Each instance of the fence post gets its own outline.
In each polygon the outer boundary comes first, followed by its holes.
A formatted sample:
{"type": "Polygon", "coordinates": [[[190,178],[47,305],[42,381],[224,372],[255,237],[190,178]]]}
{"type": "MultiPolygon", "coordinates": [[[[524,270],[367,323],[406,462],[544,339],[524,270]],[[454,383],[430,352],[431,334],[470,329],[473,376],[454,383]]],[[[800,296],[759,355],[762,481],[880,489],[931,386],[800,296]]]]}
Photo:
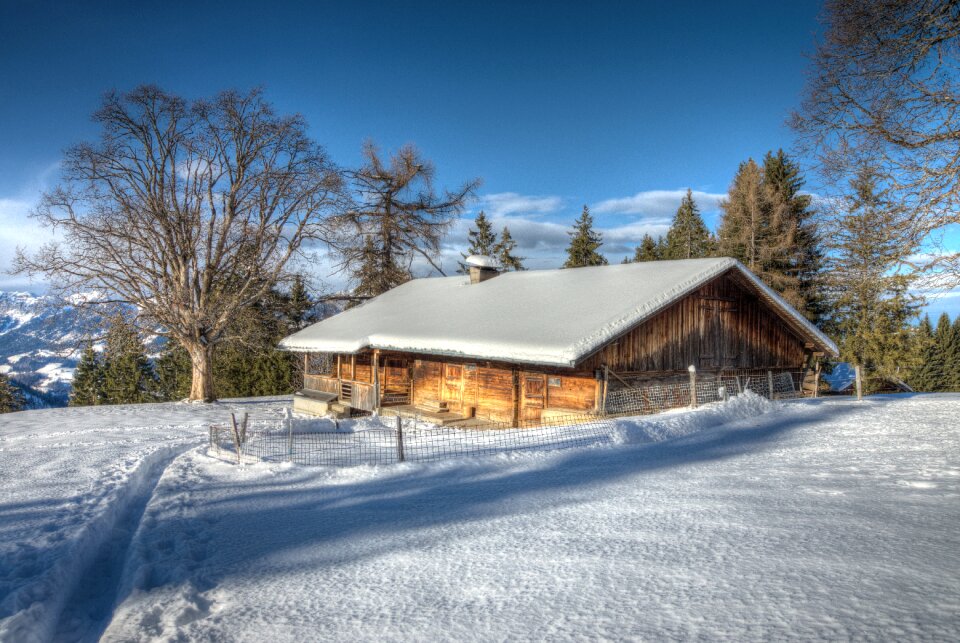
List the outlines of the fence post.
{"type": "Polygon", "coordinates": [[[737,393],[738,395],[742,395],[744,391],[741,381],[740,377],[739,375],[735,375],[735,381],[737,388],[737,393]]]}
{"type": "Polygon", "coordinates": [[[690,397],[690,408],[697,408],[696,376],[696,369],[695,365],[691,365],[688,367],[689,375],[690,397]]]}
{"type": "Polygon", "coordinates": [[[405,461],[403,437],[402,419],[399,414],[396,417],[397,450],[398,458],[399,463],[405,461]]]}
{"type": "Polygon", "coordinates": [[[855,365],[855,380],[856,388],[857,402],[862,401],[862,371],[860,365],[855,365]]]}
{"type": "Polygon", "coordinates": [[[774,400],[775,398],[774,390],[773,375],[771,370],[767,370],[768,396],[770,400],[774,400]]]}
{"type": "Polygon", "coordinates": [[[285,419],[287,424],[288,436],[288,461],[291,462],[293,461],[293,450],[294,444],[293,444],[292,421],[292,415],[289,409],[285,409],[285,419]]]}

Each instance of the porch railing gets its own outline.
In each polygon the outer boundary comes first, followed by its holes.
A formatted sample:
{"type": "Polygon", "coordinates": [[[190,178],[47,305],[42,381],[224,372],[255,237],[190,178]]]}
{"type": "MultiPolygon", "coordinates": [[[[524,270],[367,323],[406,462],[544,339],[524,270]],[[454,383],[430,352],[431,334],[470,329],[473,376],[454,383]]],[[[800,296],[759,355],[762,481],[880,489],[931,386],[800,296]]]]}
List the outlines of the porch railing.
{"type": "Polygon", "coordinates": [[[357,409],[368,411],[373,411],[378,407],[377,393],[373,384],[362,382],[337,378],[323,375],[308,374],[304,375],[304,388],[308,390],[335,394],[343,402],[357,409]]]}
{"type": "Polygon", "coordinates": [[[304,388],[308,390],[335,394],[340,395],[338,380],[334,377],[312,374],[304,374],[304,388]]]}

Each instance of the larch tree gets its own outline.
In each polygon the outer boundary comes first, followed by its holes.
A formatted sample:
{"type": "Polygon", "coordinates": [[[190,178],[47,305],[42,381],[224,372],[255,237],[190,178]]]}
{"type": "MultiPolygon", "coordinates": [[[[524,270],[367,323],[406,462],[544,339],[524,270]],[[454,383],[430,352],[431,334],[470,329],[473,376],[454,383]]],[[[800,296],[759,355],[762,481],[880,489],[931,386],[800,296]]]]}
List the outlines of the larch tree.
{"type": "Polygon", "coordinates": [[[811,320],[817,322],[823,313],[822,286],[822,272],[824,255],[812,205],[812,196],[801,192],[805,182],[801,174],[799,165],[787,156],[781,148],[776,153],[768,152],[765,156],[763,164],[763,184],[769,209],[770,233],[774,236],[773,251],[769,256],[770,269],[781,274],[779,281],[782,294],[811,320]]]}
{"type": "Polygon", "coordinates": [[[351,174],[353,195],[351,207],[338,221],[339,233],[332,244],[341,264],[355,283],[354,295],[362,299],[376,296],[412,278],[413,260],[421,260],[440,273],[445,274],[437,259],[441,256],[441,242],[455,220],[460,216],[479,184],[479,179],[469,181],[452,190],[437,190],[434,184],[435,168],[411,145],[403,146],[388,159],[384,159],[378,149],[370,142],[363,147],[364,164],[351,174]]]}
{"type": "Polygon", "coordinates": [[[190,400],[214,400],[213,356],[232,320],[286,276],[288,262],[309,242],[329,240],[331,215],[340,213],[343,178],[321,147],[308,137],[306,124],[300,116],[278,116],[257,89],[248,93],[225,91],[208,100],[189,101],[152,86],[142,86],[128,93],[109,93],[93,117],[102,132],[98,142],[77,144],[66,152],[61,185],[44,195],[34,215],[59,232],[63,242],[50,244],[34,255],[18,251],[17,271],[42,274],[62,292],[101,292],[103,302],[126,304],[138,311],[138,324],[175,340],[190,355],[191,369],[190,400]]]}
{"type": "Polygon", "coordinates": [[[925,259],[917,265],[951,284],[960,283],[960,252],[943,244],[943,232],[960,221],[960,6],[956,0],[826,0],[822,15],[825,30],[814,54],[801,107],[792,119],[803,153],[816,160],[826,184],[840,186],[865,163],[872,164],[879,179],[899,203],[911,213],[913,224],[933,252],[922,253],[925,259]]]}
{"type": "Polygon", "coordinates": [[[603,244],[601,234],[593,229],[593,219],[588,207],[584,205],[581,215],[574,224],[573,230],[567,233],[571,238],[567,251],[568,256],[563,268],[572,268],[590,266],[607,265],[607,259],[597,251],[603,244]]]}
{"type": "Polygon", "coordinates": [[[908,213],[886,198],[886,191],[878,185],[870,168],[863,168],[850,183],[850,191],[839,204],[828,244],[828,283],[832,313],[830,328],[837,338],[843,360],[865,367],[867,375],[900,379],[916,365],[910,347],[912,333],[910,323],[918,311],[920,301],[909,292],[913,274],[903,270],[904,263],[917,247],[908,213]]]}
{"type": "Polygon", "coordinates": [[[686,259],[707,257],[712,253],[713,247],[712,237],[704,222],[697,206],[692,196],[692,191],[688,189],[679,206],[666,237],[666,250],[665,259],[686,259]]]}
{"type": "Polygon", "coordinates": [[[812,217],[810,196],[800,193],[803,183],[798,166],[781,151],[766,154],[762,167],[751,159],[740,165],[725,200],[721,204],[722,214],[718,232],[717,251],[719,255],[736,258],[811,320],[817,320],[822,312],[822,284],[820,280],[823,258],[820,237],[812,217]]]}
{"type": "Polygon", "coordinates": [[[495,245],[493,251],[493,255],[499,262],[502,269],[506,271],[520,271],[525,270],[523,263],[524,257],[514,254],[517,245],[510,232],[508,227],[504,226],[499,239],[495,245]]]}

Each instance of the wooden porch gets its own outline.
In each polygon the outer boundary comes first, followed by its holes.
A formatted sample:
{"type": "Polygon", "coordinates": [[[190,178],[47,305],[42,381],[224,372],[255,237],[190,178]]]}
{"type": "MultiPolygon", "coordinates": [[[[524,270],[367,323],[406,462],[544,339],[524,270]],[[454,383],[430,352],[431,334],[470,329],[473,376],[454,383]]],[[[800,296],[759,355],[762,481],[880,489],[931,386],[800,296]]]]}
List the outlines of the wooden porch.
{"type": "Polygon", "coordinates": [[[408,364],[400,360],[390,359],[382,360],[378,350],[365,355],[351,355],[348,360],[338,355],[332,373],[311,372],[311,361],[308,354],[304,359],[304,380],[303,389],[299,395],[306,398],[324,397],[330,407],[339,406],[346,410],[353,409],[370,412],[386,407],[412,404],[413,381],[408,364]]]}

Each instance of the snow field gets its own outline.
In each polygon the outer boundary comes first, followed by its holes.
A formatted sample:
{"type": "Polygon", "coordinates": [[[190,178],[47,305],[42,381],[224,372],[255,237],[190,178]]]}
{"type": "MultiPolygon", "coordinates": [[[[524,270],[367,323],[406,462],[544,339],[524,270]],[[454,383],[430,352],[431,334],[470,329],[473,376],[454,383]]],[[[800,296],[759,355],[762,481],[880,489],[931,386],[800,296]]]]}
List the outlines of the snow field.
{"type": "Polygon", "coordinates": [[[437,462],[343,468],[258,464],[241,467],[211,458],[202,444],[208,422],[224,422],[231,410],[251,409],[254,419],[281,419],[288,401],[239,402],[208,407],[187,405],[34,411],[0,419],[0,575],[0,640],[106,640],[273,640],[736,639],[852,639],[957,640],[960,628],[960,432],[956,419],[960,395],[926,395],[774,403],[752,396],[698,409],[616,421],[615,444],[560,451],[512,453],[437,462]],[[30,588],[46,577],[68,579],[60,586],[50,582],[30,600],[30,588]],[[74,544],[75,559],[49,533],[74,544]],[[113,528],[90,532],[98,520],[113,528]]]}

